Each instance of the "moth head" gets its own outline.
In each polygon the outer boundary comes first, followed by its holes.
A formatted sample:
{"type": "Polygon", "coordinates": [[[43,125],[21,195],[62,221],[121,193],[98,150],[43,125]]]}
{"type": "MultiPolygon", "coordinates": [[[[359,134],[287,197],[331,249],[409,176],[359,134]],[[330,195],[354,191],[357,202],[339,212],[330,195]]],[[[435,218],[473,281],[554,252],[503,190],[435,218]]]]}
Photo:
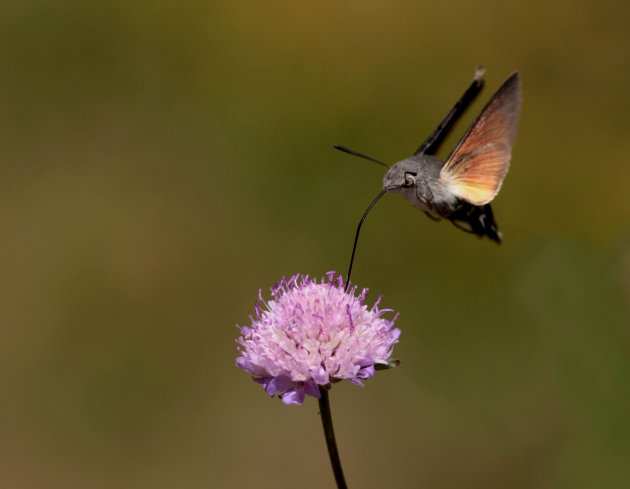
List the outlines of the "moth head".
{"type": "Polygon", "coordinates": [[[404,160],[392,166],[385,176],[383,182],[383,188],[388,191],[397,192],[401,191],[402,189],[415,187],[419,171],[417,163],[408,160],[404,160]]]}

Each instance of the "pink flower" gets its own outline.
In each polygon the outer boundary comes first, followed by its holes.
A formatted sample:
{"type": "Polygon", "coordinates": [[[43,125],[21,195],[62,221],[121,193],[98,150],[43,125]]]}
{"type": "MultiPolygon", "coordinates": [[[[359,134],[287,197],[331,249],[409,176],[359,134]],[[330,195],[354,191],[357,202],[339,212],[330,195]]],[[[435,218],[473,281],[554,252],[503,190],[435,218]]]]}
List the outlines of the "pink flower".
{"type": "Polygon", "coordinates": [[[356,286],[346,293],[342,278],[334,272],[329,272],[327,281],[324,277],[321,282],[299,274],[287,279],[283,279],[271,289],[272,299],[265,303],[260,291],[255,308],[256,319],[250,316],[251,326],[238,326],[242,334],[237,340],[240,355],[235,362],[237,366],[253,375],[255,381],[262,385],[270,396],[279,395],[285,404],[301,404],[306,394],[320,398],[319,386],[326,386],[335,381],[347,380],[362,386],[361,380],[374,376],[376,366],[392,366],[391,356],[394,344],[398,342],[400,330],[393,327],[397,314],[390,320],[381,317],[384,312],[394,312],[390,309],[379,309],[380,296],[370,310],[364,303],[368,289],[363,289],[359,296],[355,296],[356,286]]]}

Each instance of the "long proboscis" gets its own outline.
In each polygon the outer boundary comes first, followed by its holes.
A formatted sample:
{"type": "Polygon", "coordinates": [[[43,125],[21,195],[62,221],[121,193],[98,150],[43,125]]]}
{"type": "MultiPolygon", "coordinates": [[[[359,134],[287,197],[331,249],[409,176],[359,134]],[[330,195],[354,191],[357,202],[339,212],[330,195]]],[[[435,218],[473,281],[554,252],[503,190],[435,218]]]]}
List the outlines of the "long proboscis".
{"type": "Polygon", "coordinates": [[[386,167],[390,169],[390,166],[383,162],[358,152],[342,146],[338,145],[334,144],[336,145],[333,145],[334,148],[346,153],[363,158],[369,160],[386,167]]]}
{"type": "Polygon", "coordinates": [[[348,271],[346,281],[345,290],[349,290],[351,274],[357,245],[360,231],[363,223],[371,210],[378,200],[387,192],[384,188],[370,204],[364,213],[357,227],[348,271]]]}

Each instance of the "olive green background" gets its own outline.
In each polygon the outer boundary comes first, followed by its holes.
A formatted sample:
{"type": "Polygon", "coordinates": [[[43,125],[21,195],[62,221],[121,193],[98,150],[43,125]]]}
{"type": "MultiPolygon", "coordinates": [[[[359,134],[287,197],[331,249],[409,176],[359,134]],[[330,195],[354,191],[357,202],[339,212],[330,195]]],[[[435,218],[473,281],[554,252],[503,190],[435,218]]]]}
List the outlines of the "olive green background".
{"type": "Polygon", "coordinates": [[[346,271],[357,220],[381,186],[383,168],[331,149],[337,142],[391,163],[411,155],[470,83],[477,63],[486,66],[486,89],[444,146],[443,157],[500,83],[515,69],[521,70],[524,106],[511,169],[493,206],[505,242],[500,246],[461,232],[447,222],[433,223],[398,196],[385,196],[365,222],[353,280],[400,313],[399,369],[379,373],[362,388],[347,383],[334,386],[330,399],[346,476],[351,488],[626,488],[630,477],[630,96],[630,12],[626,2],[514,1],[351,1],[293,2],[80,2],[12,1],[0,5],[0,261],[0,487],[9,489],[196,488],[320,488],[333,486],[316,403],[311,397],[299,408],[270,398],[235,365],[237,324],[247,324],[259,287],[265,292],[282,276],[299,272],[319,276],[330,270],[346,271]]]}

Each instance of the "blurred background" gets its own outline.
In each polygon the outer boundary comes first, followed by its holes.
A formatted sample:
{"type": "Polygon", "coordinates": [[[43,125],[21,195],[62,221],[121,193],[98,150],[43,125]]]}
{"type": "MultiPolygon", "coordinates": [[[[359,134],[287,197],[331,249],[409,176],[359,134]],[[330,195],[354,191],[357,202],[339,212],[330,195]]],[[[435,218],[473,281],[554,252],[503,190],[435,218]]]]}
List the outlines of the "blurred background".
{"type": "Polygon", "coordinates": [[[247,323],[260,287],[265,293],[282,276],[299,272],[319,276],[330,270],[346,271],[357,220],[381,187],[383,168],[333,150],[332,143],[342,144],[390,163],[411,155],[469,85],[478,64],[486,66],[486,88],[441,149],[444,157],[501,82],[515,69],[521,70],[524,106],[511,169],[493,206],[505,242],[500,246],[461,232],[446,222],[434,223],[397,196],[384,197],[365,221],[352,279],[400,313],[401,340],[394,353],[403,365],[369,380],[365,388],[337,383],[330,397],[347,484],[354,488],[625,488],[630,478],[630,160],[630,31],[628,2],[502,1],[190,2],[50,2],[33,0],[0,4],[0,261],[0,485],[4,488],[318,488],[334,486],[315,401],[311,397],[300,407],[282,405],[235,367],[237,327],[247,323]]]}

